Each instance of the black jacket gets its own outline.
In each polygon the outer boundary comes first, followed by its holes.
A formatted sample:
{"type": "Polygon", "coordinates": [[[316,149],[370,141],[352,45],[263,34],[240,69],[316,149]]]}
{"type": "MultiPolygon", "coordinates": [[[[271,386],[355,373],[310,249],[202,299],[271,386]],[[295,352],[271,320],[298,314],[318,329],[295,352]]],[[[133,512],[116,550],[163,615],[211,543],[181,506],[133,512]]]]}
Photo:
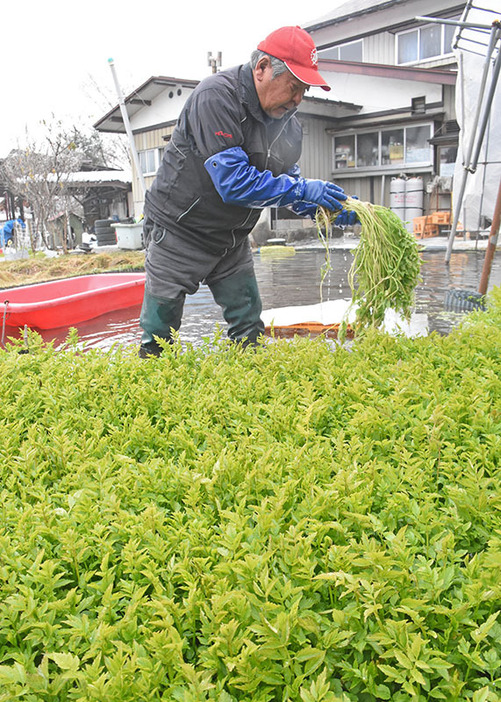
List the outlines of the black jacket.
{"type": "Polygon", "coordinates": [[[234,147],[241,147],[249,157],[250,164],[261,170],[270,170],[274,176],[288,172],[297,162],[301,152],[302,132],[300,123],[291,112],[279,120],[270,119],[260,107],[250,65],[246,64],[212,75],[200,83],[186,102],[165,153],[154,182],[146,194],[145,216],[173,233],[196,240],[201,247],[217,254],[239,243],[248,235],[258,220],[261,210],[225,204],[218,193],[204,165],[206,159],[218,152],[234,147]]]}

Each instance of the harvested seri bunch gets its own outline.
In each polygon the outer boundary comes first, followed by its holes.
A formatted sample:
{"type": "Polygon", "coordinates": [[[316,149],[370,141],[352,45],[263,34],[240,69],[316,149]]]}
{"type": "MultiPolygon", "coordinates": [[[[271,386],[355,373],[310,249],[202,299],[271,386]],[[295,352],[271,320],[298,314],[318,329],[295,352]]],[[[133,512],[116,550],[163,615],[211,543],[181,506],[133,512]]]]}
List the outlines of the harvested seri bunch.
{"type": "MultiPolygon", "coordinates": [[[[420,279],[420,271],[421,261],[416,240],[412,234],[408,232],[400,218],[388,208],[348,197],[344,207],[349,211],[355,211],[362,226],[359,243],[353,252],[354,258],[348,277],[352,293],[352,303],[357,306],[355,331],[359,334],[369,326],[380,327],[384,320],[386,310],[391,308],[408,320],[414,307],[415,289],[420,279]]],[[[320,239],[324,242],[328,241],[332,223],[338,214],[320,207],[317,212],[316,221],[320,239]]],[[[323,268],[330,269],[328,262],[323,268]]]]}

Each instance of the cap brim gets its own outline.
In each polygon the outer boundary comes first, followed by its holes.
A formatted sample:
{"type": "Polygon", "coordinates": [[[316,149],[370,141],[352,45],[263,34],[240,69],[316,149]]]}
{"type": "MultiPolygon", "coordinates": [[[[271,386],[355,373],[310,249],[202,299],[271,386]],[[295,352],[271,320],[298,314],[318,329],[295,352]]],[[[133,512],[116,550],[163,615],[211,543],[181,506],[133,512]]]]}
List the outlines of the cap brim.
{"type": "Polygon", "coordinates": [[[302,66],[285,61],[284,62],[290,72],[299,80],[304,83],[313,87],[320,87],[326,91],[330,91],[331,88],[316,69],[302,66]]]}

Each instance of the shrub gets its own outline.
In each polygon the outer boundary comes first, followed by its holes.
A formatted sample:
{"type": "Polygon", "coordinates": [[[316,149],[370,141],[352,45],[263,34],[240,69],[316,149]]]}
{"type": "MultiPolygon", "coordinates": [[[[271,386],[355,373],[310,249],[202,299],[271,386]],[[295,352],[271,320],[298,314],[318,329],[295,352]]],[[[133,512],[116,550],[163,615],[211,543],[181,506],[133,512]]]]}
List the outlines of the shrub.
{"type": "Polygon", "coordinates": [[[62,352],[30,336],[31,353],[20,356],[16,343],[0,354],[0,484],[2,509],[0,532],[0,700],[131,700],[234,701],[497,700],[501,694],[500,555],[500,469],[501,437],[499,331],[501,327],[501,295],[496,290],[487,311],[471,313],[467,323],[447,337],[393,338],[374,331],[348,349],[320,340],[277,340],[256,351],[242,350],[216,338],[197,348],[168,347],[162,358],[140,361],[133,350],[78,352],[73,334],[62,352]]]}

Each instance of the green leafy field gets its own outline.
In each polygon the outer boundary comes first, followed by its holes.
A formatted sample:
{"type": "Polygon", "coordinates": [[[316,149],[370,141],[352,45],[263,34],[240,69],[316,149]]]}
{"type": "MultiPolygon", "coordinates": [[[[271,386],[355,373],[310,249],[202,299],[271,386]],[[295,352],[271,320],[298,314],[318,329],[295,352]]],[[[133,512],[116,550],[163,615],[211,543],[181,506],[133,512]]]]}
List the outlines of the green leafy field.
{"type": "Polygon", "coordinates": [[[257,351],[242,351],[216,339],[197,349],[173,347],[160,359],[138,360],[136,350],[80,353],[70,337],[67,350],[57,352],[32,337],[30,354],[18,354],[15,346],[0,354],[0,701],[50,701],[97,700],[101,702],[161,700],[204,701],[465,700],[501,700],[501,400],[501,290],[496,289],[487,312],[470,314],[468,322],[449,336],[407,340],[372,333],[347,350],[322,341],[278,340],[257,351]]]}

